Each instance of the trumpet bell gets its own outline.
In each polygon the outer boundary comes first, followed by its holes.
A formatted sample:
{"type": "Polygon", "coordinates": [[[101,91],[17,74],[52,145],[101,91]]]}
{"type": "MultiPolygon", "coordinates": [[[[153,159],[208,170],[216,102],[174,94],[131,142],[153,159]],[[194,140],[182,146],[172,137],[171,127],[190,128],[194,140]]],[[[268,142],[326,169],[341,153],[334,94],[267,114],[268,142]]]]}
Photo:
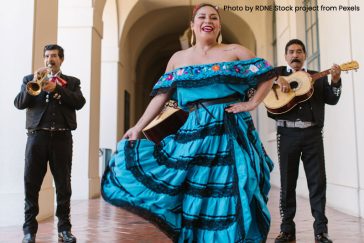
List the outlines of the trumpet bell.
{"type": "Polygon", "coordinates": [[[36,82],[32,81],[27,83],[27,91],[30,95],[35,96],[39,95],[41,91],[41,86],[36,82]]]}
{"type": "Polygon", "coordinates": [[[27,83],[26,89],[29,94],[33,96],[36,96],[40,94],[45,81],[49,80],[48,79],[48,71],[40,73],[38,73],[34,76],[33,80],[27,83]]]}

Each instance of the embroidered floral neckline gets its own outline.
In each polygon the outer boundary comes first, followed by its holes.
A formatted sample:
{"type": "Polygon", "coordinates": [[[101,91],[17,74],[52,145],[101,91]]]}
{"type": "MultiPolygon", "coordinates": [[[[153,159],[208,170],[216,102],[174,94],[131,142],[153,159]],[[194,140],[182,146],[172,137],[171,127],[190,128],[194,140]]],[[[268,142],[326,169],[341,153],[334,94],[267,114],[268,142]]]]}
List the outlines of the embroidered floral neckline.
{"type": "Polygon", "coordinates": [[[186,66],[182,66],[177,68],[162,75],[156,84],[166,81],[182,80],[186,78],[191,79],[196,79],[209,77],[219,75],[226,75],[239,77],[240,76],[244,76],[255,73],[258,73],[266,69],[269,65],[264,59],[258,58],[252,58],[254,59],[218,62],[203,64],[197,64],[186,66]]]}
{"type": "Polygon", "coordinates": [[[225,64],[230,64],[237,63],[242,64],[253,63],[260,60],[264,60],[262,58],[257,57],[253,58],[244,60],[238,60],[228,61],[216,62],[208,63],[194,64],[182,66],[176,68],[172,70],[165,73],[163,74],[165,75],[169,73],[172,73],[177,71],[178,69],[191,68],[203,66],[203,67],[214,66],[222,66],[225,64]]]}

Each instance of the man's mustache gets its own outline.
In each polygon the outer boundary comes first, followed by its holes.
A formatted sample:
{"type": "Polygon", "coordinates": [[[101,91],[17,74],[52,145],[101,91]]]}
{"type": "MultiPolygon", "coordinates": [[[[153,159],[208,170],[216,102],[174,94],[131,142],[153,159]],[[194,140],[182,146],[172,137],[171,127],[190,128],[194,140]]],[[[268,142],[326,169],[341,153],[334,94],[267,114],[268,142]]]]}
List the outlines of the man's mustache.
{"type": "Polygon", "coordinates": [[[298,62],[296,63],[301,63],[301,61],[300,60],[295,58],[296,59],[293,59],[292,58],[291,63],[298,62]]]}

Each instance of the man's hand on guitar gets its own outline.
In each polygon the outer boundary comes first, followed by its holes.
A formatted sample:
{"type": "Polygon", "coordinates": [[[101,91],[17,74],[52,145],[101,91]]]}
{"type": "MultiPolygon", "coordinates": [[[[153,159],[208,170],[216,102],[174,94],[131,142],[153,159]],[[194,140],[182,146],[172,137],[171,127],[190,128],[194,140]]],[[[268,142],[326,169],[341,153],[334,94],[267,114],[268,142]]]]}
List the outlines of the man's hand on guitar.
{"type": "Polygon", "coordinates": [[[123,136],[122,139],[136,140],[141,138],[142,137],[142,133],[141,132],[138,128],[134,127],[133,127],[129,129],[128,129],[123,136]]]}
{"type": "Polygon", "coordinates": [[[290,85],[287,80],[280,76],[277,81],[277,83],[280,87],[280,88],[283,93],[287,93],[291,91],[290,85]]]}
{"type": "Polygon", "coordinates": [[[341,69],[339,65],[335,64],[332,65],[334,66],[332,66],[330,71],[331,77],[331,79],[333,83],[337,83],[340,79],[341,75],[341,69]]]}

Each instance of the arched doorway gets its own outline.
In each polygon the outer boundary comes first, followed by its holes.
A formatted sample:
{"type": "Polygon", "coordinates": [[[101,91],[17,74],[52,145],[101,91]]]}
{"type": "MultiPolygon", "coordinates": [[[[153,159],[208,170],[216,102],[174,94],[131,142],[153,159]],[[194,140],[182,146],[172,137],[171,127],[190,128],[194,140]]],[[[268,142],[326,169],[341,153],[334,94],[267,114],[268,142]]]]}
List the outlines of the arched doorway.
{"type": "MultiPolygon", "coordinates": [[[[142,114],[150,99],[149,94],[154,84],[164,72],[168,61],[172,54],[181,49],[180,38],[188,27],[189,29],[192,9],[191,6],[180,6],[168,7],[159,6],[159,8],[141,13],[137,3],[129,14],[125,24],[124,34],[121,39],[121,60],[125,61],[124,70],[121,74],[121,80],[133,81],[133,85],[129,84],[120,85],[131,92],[133,107],[131,117],[133,124],[142,114]],[[134,23],[129,25],[129,21],[134,23]]],[[[231,12],[221,11],[223,43],[238,43],[254,51],[256,50],[256,40],[254,34],[246,22],[240,17],[231,12]]]]}

